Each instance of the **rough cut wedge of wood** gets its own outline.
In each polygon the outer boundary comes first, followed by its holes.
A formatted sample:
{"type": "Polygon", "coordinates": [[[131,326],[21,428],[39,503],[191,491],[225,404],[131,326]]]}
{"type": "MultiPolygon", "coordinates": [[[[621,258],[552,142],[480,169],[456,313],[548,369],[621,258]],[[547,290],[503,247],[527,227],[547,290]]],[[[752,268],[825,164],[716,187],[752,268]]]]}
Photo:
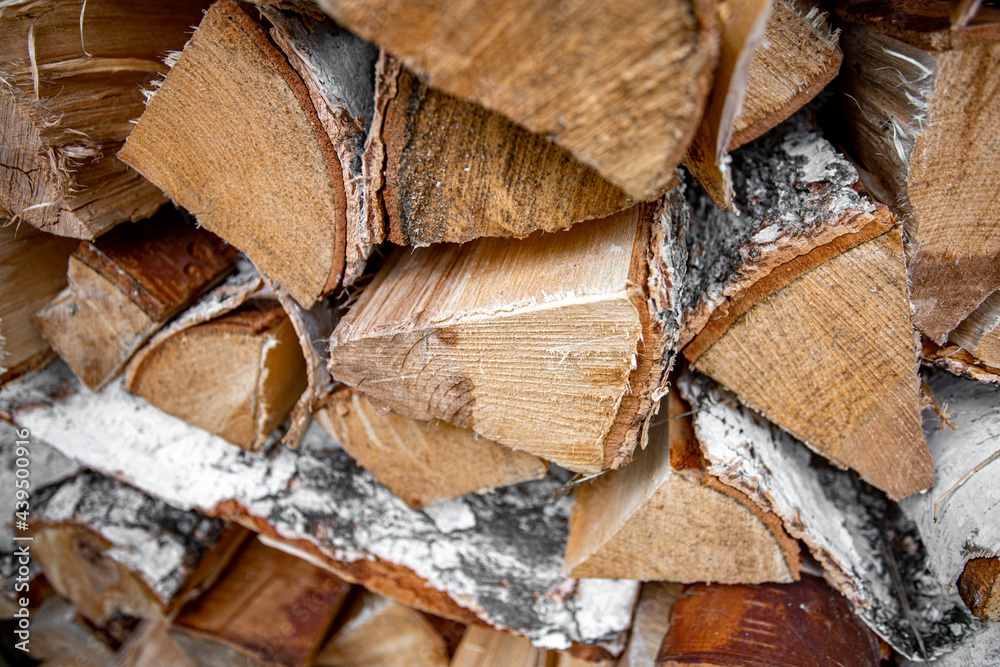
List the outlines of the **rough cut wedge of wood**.
{"type": "Polygon", "coordinates": [[[951,587],[958,581],[960,591],[964,580],[967,593],[976,590],[979,594],[963,595],[966,600],[981,596],[980,607],[1000,587],[1000,568],[994,568],[992,578],[988,577],[989,568],[982,568],[977,575],[970,571],[968,581],[963,574],[972,559],[996,559],[1000,554],[1000,456],[978,468],[1000,450],[1000,389],[937,371],[928,381],[928,386],[948,421],[928,420],[928,440],[935,462],[935,485],[929,492],[901,500],[901,507],[918,525],[929,554],[932,570],[942,586],[951,587]]]}
{"type": "Polygon", "coordinates": [[[42,364],[52,357],[50,346],[39,334],[30,320],[33,314],[65,287],[68,258],[78,244],[74,241],[41,232],[28,225],[7,224],[0,226],[0,386],[42,364]]]}
{"type": "Polygon", "coordinates": [[[346,202],[341,164],[301,79],[246,8],[231,0],[221,0],[212,6],[150,101],[119,156],[197,217],[200,224],[241,250],[308,309],[322,294],[332,292],[340,283],[345,259],[346,202]]]}
{"type": "Polygon", "coordinates": [[[666,191],[698,123],[707,96],[718,45],[714,1],[633,2],[626,5],[609,1],[557,5],[539,0],[507,0],[486,5],[472,2],[395,3],[388,0],[322,0],[319,5],[340,23],[398,57],[429,85],[463,99],[472,100],[557,143],[636,199],[653,199],[666,191]]]}
{"type": "Polygon", "coordinates": [[[419,664],[424,667],[449,667],[450,659],[445,641],[425,615],[390,599],[362,590],[349,608],[347,616],[317,655],[314,665],[318,667],[406,667],[419,664]]]}
{"type": "Polygon", "coordinates": [[[89,388],[98,391],[120,374],[133,354],[166,322],[231,271],[237,258],[235,250],[210,233],[185,223],[176,211],[165,207],[157,216],[141,223],[121,226],[94,242],[82,242],[70,257],[68,271],[69,286],[33,317],[38,330],[89,388]]]}
{"type": "Polygon", "coordinates": [[[807,575],[800,581],[790,584],[736,585],[698,584],[686,589],[674,609],[673,620],[656,662],[657,667],[674,667],[694,663],[704,667],[765,664],[776,667],[819,667],[832,664],[877,667],[881,664],[880,640],[854,614],[845,599],[819,579],[807,575]]]}
{"type": "Polygon", "coordinates": [[[628,645],[615,667],[647,667],[653,664],[671,623],[674,608],[683,591],[682,584],[667,582],[648,582],[643,585],[637,605],[628,645]]]}
{"type": "Polygon", "coordinates": [[[857,173],[818,133],[810,130],[802,116],[795,116],[773,132],[733,154],[737,207],[743,215],[719,210],[694,187],[688,196],[694,210],[688,240],[690,262],[685,286],[684,355],[694,366],[734,390],[743,401],[838,465],[856,469],[864,479],[897,499],[932,485],[932,461],[921,430],[917,347],[911,323],[902,237],[888,211],[854,190],[857,173]]]}
{"type": "Polygon", "coordinates": [[[552,477],[446,502],[433,511],[413,511],[354,462],[318,425],[313,425],[297,451],[278,447],[268,455],[245,451],[154,408],[145,401],[126,392],[120,379],[97,395],[85,390],[63,363],[57,362],[8,386],[0,396],[0,408],[30,430],[33,438],[53,444],[96,470],[119,477],[176,506],[231,518],[269,536],[270,542],[322,565],[343,578],[411,606],[466,623],[479,623],[529,636],[535,643],[595,659],[615,658],[624,646],[639,585],[632,581],[566,579],[561,570],[572,500],[567,496],[553,497],[563,483],[552,477]],[[119,447],[107,448],[107,433],[115,433],[119,447]]]}
{"type": "Polygon", "coordinates": [[[351,455],[356,461],[409,506],[415,509],[474,492],[485,492],[498,487],[544,477],[548,469],[548,463],[527,453],[514,451],[478,436],[471,431],[436,420],[429,422],[406,418],[374,407],[364,394],[355,389],[341,389],[315,414],[315,418],[351,455]]]}
{"type": "Polygon", "coordinates": [[[595,170],[580,163],[563,148],[482,107],[428,87],[390,55],[379,61],[376,100],[378,122],[370,139],[378,155],[384,153],[384,169],[369,175],[368,191],[386,211],[388,239],[397,244],[421,246],[437,242],[466,242],[479,237],[523,237],[537,230],[556,231],[578,222],[608,215],[633,203],[623,192],[603,179],[595,170]]]}
{"type": "Polygon", "coordinates": [[[6,83],[0,88],[0,125],[4,126],[0,151],[0,218],[16,218],[52,233],[90,240],[122,221],[149,218],[166,200],[157,188],[114,157],[143,108],[143,90],[167,70],[160,59],[170,51],[181,48],[209,2],[205,0],[147,0],[125,3],[115,0],[6,2],[0,10],[0,75],[6,83]]]}
{"type": "Polygon", "coordinates": [[[31,528],[33,539],[31,546],[32,557],[37,558],[53,587],[76,606],[80,613],[94,624],[101,625],[119,613],[156,618],[169,617],[188,599],[214,580],[246,535],[246,531],[215,518],[209,518],[198,512],[178,510],[126,484],[93,472],[84,472],[58,486],[48,487],[34,498],[31,528]]]}
{"type": "MultiPolygon", "coordinates": [[[[1000,202],[1000,180],[994,175],[1000,156],[1000,32],[984,44],[975,41],[940,52],[925,50],[929,45],[907,33],[889,30],[889,34],[907,39],[908,43],[880,33],[882,26],[847,25],[841,43],[845,53],[840,101],[855,152],[905,224],[908,237],[909,273],[916,326],[938,344],[944,344],[950,332],[1000,286],[1000,219],[995,215],[1000,202]]],[[[850,14],[851,20],[865,21],[862,15],[850,14]]]]}
{"type": "Polygon", "coordinates": [[[974,311],[951,333],[949,338],[950,342],[957,344],[976,357],[981,363],[994,368],[1000,369],[1000,289],[988,298],[974,311]]]}
{"type": "Polygon", "coordinates": [[[762,514],[751,500],[723,485],[706,485],[689,419],[680,416],[688,410],[672,392],[658,418],[659,424],[650,429],[649,443],[628,467],[605,474],[579,488],[576,493],[564,568],[574,576],[687,582],[708,581],[731,583],[788,582],[798,578],[799,548],[777,521],[762,514]]]}
{"type": "Polygon", "coordinates": [[[418,420],[440,419],[470,429],[490,440],[546,458],[574,471],[595,472],[625,464],[644,435],[656,400],[666,392],[665,379],[672,363],[677,326],[676,298],[683,270],[683,245],[679,240],[687,215],[678,189],[661,203],[640,205],[601,220],[580,223],[564,233],[537,234],[521,241],[482,239],[469,244],[400,251],[393,255],[335,330],[330,343],[330,370],[336,379],[360,389],[376,405],[418,420]]]}
{"type": "Polygon", "coordinates": [[[817,5],[807,0],[774,0],[764,31],[763,40],[753,51],[745,81],[746,93],[741,107],[733,122],[728,150],[733,151],[775,127],[815,97],[838,73],[843,55],[838,45],[839,31],[831,28],[825,12],[817,5]]]}
{"type": "Polygon", "coordinates": [[[860,480],[853,472],[834,469],[783,431],[738,403],[736,397],[704,376],[682,375],[678,382],[682,395],[691,402],[696,436],[701,447],[707,472],[720,482],[742,491],[762,508],[780,518],[789,534],[803,541],[823,567],[825,579],[850,601],[856,614],[899,653],[910,658],[926,653],[928,659],[956,648],[981,628],[956,592],[949,592],[929,571],[930,562],[917,529],[885,496],[860,480]],[[903,594],[908,601],[908,610],[900,600],[903,594]]]}
{"type": "Polygon", "coordinates": [[[230,664],[227,656],[244,654],[264,665],[276,664],[291,667],[312,664],[351,586],[322,568],[263,544],[256,538],[251,538],[234,557],[222,575],[211,588],[180,610],[169,634],[196,667],[230,664]]]}
{"type": "Polygon", "coordinates": [[[253,299],[229,314],[154,339],[128,369],[127,388],[160,409],[246,449],[259,450],[264,446],[272,432],[287,415],[307,387],[306,367],[296,330],[278,300],[253,299]]]}
{"type": "Polygon", "coordinates": [[[837,16],[845,21],[870,26],[877,32],[911,44],[924,50],[938,52],[1000,41],[1000,8],[982,3],[960,1],[956,3],[933,0],[908,0],[896,2],[881,0],[837,0],[831,4],[837,16]],[[962,26],[951,13],[960,4],[974,10],[974,18],[962,26]]]}

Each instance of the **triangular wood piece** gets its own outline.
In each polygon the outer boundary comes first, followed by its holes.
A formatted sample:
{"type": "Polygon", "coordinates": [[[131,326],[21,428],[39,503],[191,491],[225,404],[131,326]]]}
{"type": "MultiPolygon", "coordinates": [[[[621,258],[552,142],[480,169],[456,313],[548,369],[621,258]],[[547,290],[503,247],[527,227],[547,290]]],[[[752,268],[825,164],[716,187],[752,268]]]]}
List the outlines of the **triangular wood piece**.
{"type": "Polygon", "coordinates": [[[706,486],[689,418],[681,416],[688,411],[679,398],[670,393],[659,417],[662,423],[650,429],[649,443],[628,467],[605,474],[577,489],[564,567],[572,576],[647,580],[692,581],[716,581],[727,583],[789,582],[797,578],[799,566],[798,546],[772,517],[760,512],[752,501],[725,486],[706,486]]]}
{"type": "Polygon", "coordinates": [[[563,6],[521,0],[457,7],[445,2],[416,5],[379,0],[323,1],[319,3],[336,21],[400,58],[431,86],[463,99],[470,99],[557,143],[636,199],[647,200],[663,194],[673,184],[675,171],[697,126],[707,96],[718,46],[715,3],[681,0],[619,4],[610,0],[563,6]]]}
{"type": "Polygon", "coordinates": [[[314,417],[365,468],[409,506],[415,509],[474,492],[482,492],[510,484],[544,477],[549,467],[547,463],[527,453],[514,451],[478,436],[474,432],[435,420],[428,422],[408,418],[375,408],[361,391],[347,388],[336,392],[314,417]]]}
{"type": "Polygon", "coordinates": [[[175,210],[165,207],[157,216],[138,224],[120,226],[94,242],[82,242],[70,257],[68,269],[69,287],[33,317],[38,330],[89,388],[98,391],[120,374],[134,353],[169,320],[232,270],[237,257],[236,251],[212,234],[184,222],[175,210]]]}
{"type": "Polygon", "coordinates": [[[198,22],[209,0],[139,0],[125,4],[111,0],[72,2],[47,1],[4,5],[0,22],[0,77],[5,83],[0,89],[0,123],[5,128],[0,140],[0,218],[15,218],[52,233],[90,240],[123,221],[146,219],[167,201],[153,184],[120,162],[115,156],[143,108],[143,92],[167,70],[161,59],[164,54],[181,48],[189,36],[190,26],[198,22]]]}
{"type": "Polygon", "coordinates": [[[856,469],[865,480],[898,499],[933,484],[932,465],[921,426],[917,350],[911,323],[903,240],[889,212],[855,191],[856,170],[798,115],[773,132],[733,154],[738,182],[736,204],[742,215],[719,210],[694,188],[689,198],[695,211],[690,228],[684,339],[694,337],[683,352],[693,366],[729,387],[746,403],[838,465],[856,469]]]}
{"type": "Polygon", "coordinates": [[[997,291],[988,298],[960,324],[950,335],[949,339],[951,343],[957,344],[974,356],[979,362],[987,366],[1000,370],[1000,291],[997,291]]]}
{"type": "Polygon", "coordinates": [[[213,5],[151,99],[119,156],[144,175],[197,217],[200,224],[240,249],[306,307],[339,285],[345,261],[346,202],[341,164],[302,81],[245,6],[230,0],[221,0],[213,5]]]}
{"type": "MultiPolygon", "coordinates": [[[[993,35],[974,37],[973,31],[942,30],[945,37],[968,38],[964,44],[929,44],[917,37],[931,35],[932,16],[917,16],[911,25],[916,31],[886,29],[894,14],[905,13],[905,7],[885,15],[877,6],[843,14],[859,24],[845,24],[841,44],[845,53],[844,76],[839,80],[840,106],[853,149],[872,176],[872,190],[900,214],[908,233],[909,275],[916,326],[938,344],[991,294],[1000,288],[1000,220],[995,214],[1000,201],[1000,181],[994,172],[1000,159],[1000,145],[996,140],[1000,123],[1000,22],[993,23],[993,35]]],[[[947,29],[946,3],[920,3],[943,15],[947,29]]],[[[987,8],[995,20],[1000,17],[998,8],[987,8]]]]}
{"type": "Polygon", "coordinates": [[[481,239],[468,244],[400,251],[393,255],[336,328],[329,347],[333,377],[364,392],[374,404],[418,420],[440,419],[470,429],[490,440],[546,458],[574,471],[595,472],[624,464],[644,436],[655,401],[665,392],[666,374],[673,362],[678,313],[675,307],[682,269],[683,245],[677,240],[687,216],[678,190],[666,202],[637,206],[604,219],[579,224],[565,232],[534,235],[521,241],[481,239]]]}

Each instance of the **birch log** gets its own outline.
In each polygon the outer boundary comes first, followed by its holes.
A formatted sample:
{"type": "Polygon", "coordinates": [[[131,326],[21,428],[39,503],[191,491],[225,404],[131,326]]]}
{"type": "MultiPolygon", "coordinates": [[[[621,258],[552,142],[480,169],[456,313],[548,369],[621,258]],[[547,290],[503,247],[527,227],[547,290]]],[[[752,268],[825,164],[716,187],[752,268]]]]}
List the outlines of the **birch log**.
{"type": "Polygon", "coordinates": [[[772,132],[732,155],[737,205],[743,215],[718,210],[702,192],[691,187],[689,199],[694,212],[687,241],[690,259],[684,291],[684,355],[693,365],[735,391],[742,400],[837,465],[857,469],[862,478],[897,498],[926,488],[933,482],[931,461],[920,425],[918,354],[912,328],[902,239],[889,212],[854,189],[858,173],[821,135],[810,129],[804,116],[796,116],[772,132]]]}
{"type": "MultiPolygon", "coordinates": [[[[988,23],[966,31],[934,30],[934,18],[918,16],[905,17],[906,8],[884,12],[875,7],[840,13],[851,21],[841,40],[845,53],[844,75],[840,84],[840,106],[849,126],[853,149],[903,221],[908,235],[909,274],[916,326],[938,344],[944,344],[950,332],[1000,286],[1000,225],[995,214],[1000,200],[1000,182],[992,175],[1000,155],[997,120],[1000,116],[1000,22],[993,23],[991,32],[983,32],[988,23]]],[[[988,13],[996,19],[1000,11],[991,7],[988,13]]]]}
{"type": "Polygon", "coordinates": [[[209,2],[205,0],[178,0],[123,3],[112,0],[76,0],[69,2],[47,0],[39,2],[7,2],[0,11],[0,75],[6,83],[0,90],[0,117],[4,126],[0,150],[0,218],[14,218],[59,235],[91,240],[120,222],[147,218],[166,202],[160,190],[114,157],[143,108],[143,91],[167,70],[160,59],[168,52],[181,48],[209,2]]]}
{"type": "Polygon", "coordinates": [[[595,472],[625,464],[644,437],[655,401],[665,393],[665,376],[673,362],[677,322],[676,298],[682,274],[683,245],[678,241],[687,217],[679,190],[656,206],[641,205],[602,220],[582,223],[561,234],[538,234],[522,241],[482,239],[466,245],[396,252],[336,328],[330,343],[331,373],[340,381],[359,388],[375,404],[416,420],[440,419],[470,429],[488,439],[550,460],[574,471],[595,472]]]}
{"type": "Polygon", "coordinates": [[[279,447],[268,455],[246,452],[158,410],[125,391],[118,380],[99,395],[82,388],[65,366],[58,362],[10,386],[0,398],[0,407],[39,438],[106,474],[115,475],[176,506],[229,517],[270,536],[269,541],[325,566],[341,577],[406,604],[466,623],[481,623],[529,636],[536,643],[593,658],[612,658],[622,651],[637,592],[637,582],[566,579],[561,570],[571,504],[570,497],[552,498],[561,484],[557,479],[540,480],[452,501],[434,514],[410,509],[354,463],[317,425],[311,428],[298,451],[279,447]],[[106,447],[109,432],[115,432],[119,447],[106,447]]]}

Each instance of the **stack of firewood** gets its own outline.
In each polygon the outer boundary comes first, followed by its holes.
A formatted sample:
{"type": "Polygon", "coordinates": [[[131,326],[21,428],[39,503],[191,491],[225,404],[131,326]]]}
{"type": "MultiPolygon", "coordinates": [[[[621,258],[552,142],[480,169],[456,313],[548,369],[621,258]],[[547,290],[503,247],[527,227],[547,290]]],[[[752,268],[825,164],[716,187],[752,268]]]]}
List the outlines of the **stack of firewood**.
{"type": "Polygon", "coordinates": [[[0,628],[23,643],[0,656],[123,665],[757,665],[1000,664],[1000,327],[1000,8],[979,0],[836,0],[824,8],[808,0],[498,0],[494,2],[355,0],[0,0],[0,296],[0,513],[0,628]],[[27,566],[16,549],[32,544],[27,566]]]}

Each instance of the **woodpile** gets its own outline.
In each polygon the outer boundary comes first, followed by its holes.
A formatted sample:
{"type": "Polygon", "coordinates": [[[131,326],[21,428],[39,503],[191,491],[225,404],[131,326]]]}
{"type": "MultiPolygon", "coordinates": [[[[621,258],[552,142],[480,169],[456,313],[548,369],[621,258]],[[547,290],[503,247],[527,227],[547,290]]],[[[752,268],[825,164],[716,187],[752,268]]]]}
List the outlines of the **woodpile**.
{"type": "Polygon", "coordinates": [[[159,665],[664,667],[670,665],[994,665],[1000,652],[1000,49],[1000,8],[974,0],[740,0],[580,1],[194,0],[0,0],[0,629],[0,663],[159,665]]]}

